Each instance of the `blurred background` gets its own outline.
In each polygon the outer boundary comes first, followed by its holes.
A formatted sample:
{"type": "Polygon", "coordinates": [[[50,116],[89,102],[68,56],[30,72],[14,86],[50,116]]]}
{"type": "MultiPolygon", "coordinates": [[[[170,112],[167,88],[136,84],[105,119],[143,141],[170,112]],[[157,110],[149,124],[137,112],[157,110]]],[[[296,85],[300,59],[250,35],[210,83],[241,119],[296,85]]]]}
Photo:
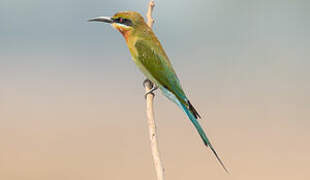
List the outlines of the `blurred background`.
{"type": "MultiPolygon", "coordinates": [[[[233,1],[215,0],[167,1],[155,0],[156,6],[154,10],[155,23],[154,30],[175,67],[182,84],[190,99],[202,116],[201,122],[216,149],[231,173],[227,175],[217,162],[211,151],[204,146],[194,128],[183,112],[158,92],[155,99],[155,113],[158,127],[160,148],[167,178],[180,180],[195,179],[234,179],[238,180],[257,179],[310,179],[309,171],[310,161],[310,94],[310,42],[310,0],[263,0],[259,1],[237,0],[233,1]]],[[[145,110],[144,89],[142,85],[144,78],[132,61],[123,37],[108,25],[101,23],[88,23],[87,19],[98,16],[112,16],[116,11],[133,10],[145,15],[147,10],[148,0],[114,1],[100,0],[85,1],[77,0],[56,0],[52,1],[34,0],[0,0],[0,180],[29,180],[108,179],[112,180],[131,179],[155,179],[155,175],[149,143],[145,110]]]]}

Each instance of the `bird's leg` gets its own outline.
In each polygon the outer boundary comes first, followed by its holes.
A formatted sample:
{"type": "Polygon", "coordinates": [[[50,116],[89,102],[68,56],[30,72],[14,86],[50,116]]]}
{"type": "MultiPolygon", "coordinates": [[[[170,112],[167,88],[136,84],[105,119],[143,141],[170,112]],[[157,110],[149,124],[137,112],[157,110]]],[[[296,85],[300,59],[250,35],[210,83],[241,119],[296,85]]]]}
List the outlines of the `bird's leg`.
{"type": "Polygon", "coordinates": [[[147,92],[146,92],[144,96],[146,97],[144,98],[146,98],[148,94],[153,94],[154,96],[154,93],[153,92],[158,89],[158,86],[157,86],[148,79],[147,79],[145,80],[144,80],[143,84],[144,86],[149,83],[149,84],[151,87],[151,89],[147,92]]]}
{"type": "Polygon", "coordinates": [[[146,92],[144,96],[145,96],[145,100],[147,96],[149,94],[153,94],[154,96],[154,93],[153,92],[158,89],[158,86],[154,85],[153,85],[152,89],[147,92],[146,92]]]}

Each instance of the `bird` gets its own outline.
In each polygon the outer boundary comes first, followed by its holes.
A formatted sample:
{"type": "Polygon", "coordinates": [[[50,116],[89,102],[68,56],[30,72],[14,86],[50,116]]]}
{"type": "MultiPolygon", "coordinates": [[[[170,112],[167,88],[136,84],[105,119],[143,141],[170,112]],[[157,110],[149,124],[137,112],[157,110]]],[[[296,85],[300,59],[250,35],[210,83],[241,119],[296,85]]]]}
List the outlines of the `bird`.
{"type": "Polygon", "coordinates": [[[121,33],[125,40],[131,54],[132,58],[135,63],[146,77],[148,79],[154,84],[153,88],[144,95],[151,93],[157,89],[161,90],[162,94],[175,103],[184,111],[196,129],[202,140],[205,146],[209,147],[212,151],[220,164],[227,173],[229,173],[227,169],[215,150],[203,129],[197,119],[201,117],[198,112],[191,103],[185,94],[181,86],[181,84],[173,67],[169,59],[160,42],[152,30],[147,24],[142,16],[138,12],[130,11],[122,11],[115,13],[112,17],[100,16],[87,20],[90,22],[102,22],[110,24],[121,33]]]}

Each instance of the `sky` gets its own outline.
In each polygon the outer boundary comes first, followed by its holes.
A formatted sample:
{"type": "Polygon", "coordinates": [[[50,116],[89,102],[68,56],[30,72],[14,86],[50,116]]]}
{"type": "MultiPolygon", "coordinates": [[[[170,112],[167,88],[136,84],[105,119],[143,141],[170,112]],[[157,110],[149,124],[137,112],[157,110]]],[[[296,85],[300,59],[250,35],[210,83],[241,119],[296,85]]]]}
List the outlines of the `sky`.
{"type": "MultiPolygon", "coordinates": [[[[167,1],[155,0],[154,18],[155,22],[153,29],[168,55],[175,69],[187,95],[202,117],[200,122],[231,174],[227,175],[217,162],[211,151],[204,146],[194,128],[183,112],[174,104],[157,92],[155,99],[155,115],[159,136],[159,145],[167,179],[232,179],[237,180],[254,179],[309,179],[310,151],[310,114],[310,70],[310,2],[306,0],[263,0],[259,1],[239,0],[231,1],[217,0],[167,1]]],[[[101,23],[88,23],[87,19],[99,16],[111,16],[118,11],[131,10],[146,15],[148,0],[114,1],[100,0],[85,1],[77,0],[56,0],[52,1],[34,0],[0,0],[0,179],[20,180],[108,179],[112,180],[129,179],[155,179],[148,137],[142,74],[135,66],[122,36],[108,25],[101,23]]]]}

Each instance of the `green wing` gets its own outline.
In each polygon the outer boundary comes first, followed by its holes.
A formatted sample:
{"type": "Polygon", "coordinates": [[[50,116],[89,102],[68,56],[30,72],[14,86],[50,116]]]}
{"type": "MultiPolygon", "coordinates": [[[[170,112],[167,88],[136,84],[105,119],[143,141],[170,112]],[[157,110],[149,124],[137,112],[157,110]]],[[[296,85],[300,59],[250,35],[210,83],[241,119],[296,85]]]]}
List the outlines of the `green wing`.
{"type": "Polygon", "coordinates": [[[191,111],[196,118],[201,118],[197,111],[192,105],[186,96],[184,92],[181,87],[179,80],[169,60],[160,44],[156,38],[156,46],[151,46],[143,40],[138,40],[135,44],[138,54],[137,59],[153,78],[162,86],[169,91],[175,95],[177,99],[191,111]]]}
{"type": "Polygon", "coordinates": [[[184,92],[181,87],[179,80],[169,60],[162,48],[157,46],[157,49],[153,48],[143,40],[138,40],[135,44],[138,53],[138,57],[137,57],[139,61],[144,67],[160,85],[167,89],[175,95],[182,104],[187,104],[186,101],[187,99],[184,92]]]}

